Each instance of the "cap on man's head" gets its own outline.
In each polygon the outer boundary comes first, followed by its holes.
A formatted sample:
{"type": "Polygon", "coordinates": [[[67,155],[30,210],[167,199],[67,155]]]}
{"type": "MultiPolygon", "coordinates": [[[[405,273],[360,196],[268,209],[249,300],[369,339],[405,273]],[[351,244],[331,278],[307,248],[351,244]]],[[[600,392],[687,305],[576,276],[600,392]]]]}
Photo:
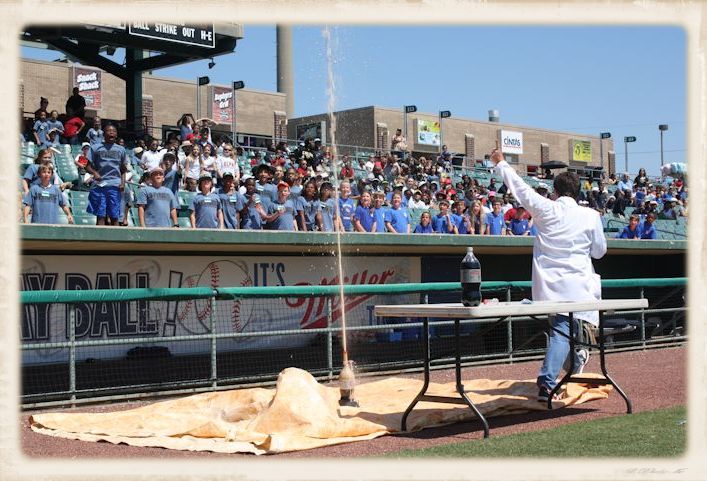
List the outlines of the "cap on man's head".
{"type": "Polygon", "coordinates": [[[212,181],[212,177],[210,173],[206,172],[202,172],[199,177],[198,181],[200,182],[204,180],[207,180],[212,181]]]}
{"type": "Polygon", "coordinates": [[[156,166],[149,170],[150,177],[151,176],[155,174],[158,173],[164,174],[164,170],[159,166],[156,166]]]}
{"type": "Polygon", "coordinates": [[[289,188],[289,184],[283,181],[282,181],[278,183],[277,187],[278,191],[280,191],[286,188],[289,188]]]}
{"type": "Polygon", "coordinates": [[[496,196],[496,192],[494,191],[489,191],[488,193],[488,197],[494,197],[496,196]]]}
{"type": "MultiPolygon", "coordinates": [[[[144,149],[141,147],[135,147],[133,150],[133,151],[135,154],[139,154],[143,152],[144,149]]],[[[88,145],[87,143],[86,145],[88,145]]]]}
{"type": "Polygon", "coordinates": [[[230,171],[225,171],[224,173],[223,171],[222,178],[224,179],[228,177],[233,178],[235,177],[234,173],[230,171]]]}
{"type": "Polygon", "coordinates": [[[87,142],[83,142],[82,145],[82,149],[86,147],[90,147],[90,143],[87,142]]]}
{"type": "Polygon", "coordinates": [[[651,199],[650,204],[658,205],[658,202],[656,200],[652,200],[651,199]]]}
{"type": "Polygon", "coordinates": [[[189,140],[185,140],[181,142],[181,147],[192,146],[192,144],[189,140]]]}

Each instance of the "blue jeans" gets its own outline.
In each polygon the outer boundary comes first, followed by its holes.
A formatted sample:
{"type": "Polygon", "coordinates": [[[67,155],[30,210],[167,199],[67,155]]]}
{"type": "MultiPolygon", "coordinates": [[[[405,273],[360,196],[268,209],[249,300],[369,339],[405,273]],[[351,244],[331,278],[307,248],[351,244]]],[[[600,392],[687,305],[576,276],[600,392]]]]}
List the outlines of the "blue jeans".
{"type": "MultiPolygon", "coordinates": [[[[537,378],[537,382],[538,386],[545,386],[550,389],[553,389],[557,383],[557,379],[564,364],[570,354],[569,336],[569,320],[568,316],[558,314],[551,323],[552,327],[563,333],[563,336],[551,328],[549,334],[549,341],[545,358],[537,378]]],[[[577,340],[580,327],[580,323],[578,319],[574,318],[573,323],[574,336],[577,340]]],[[[579,366],[579,360],[575,351],[574,353],[575,359],[575,367],[579,366]]]]}

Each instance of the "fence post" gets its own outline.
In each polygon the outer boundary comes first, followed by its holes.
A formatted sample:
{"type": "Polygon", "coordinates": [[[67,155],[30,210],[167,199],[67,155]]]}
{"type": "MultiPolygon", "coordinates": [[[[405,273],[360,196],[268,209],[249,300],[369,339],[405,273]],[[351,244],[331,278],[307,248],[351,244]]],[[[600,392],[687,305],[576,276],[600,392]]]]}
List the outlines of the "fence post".
{"type": "MultiPolygon", "coordinates": [[[[641,320],[641,336],[642,346],[645,351],[646,346],[645,327],[645,309],[643,308],[642,307],[640,316],[641,320]]],[[[640,287],[640,298],[643,299],[644,297],[644,287],[640,287]]]]}
{"type": "Polygon", "coordinates": [[[209,315],[209,322],[211,338],[211,375],[212,387],[215,388],[217,387],[217,342],[215,325],[214,314],[216,307],[216,301],[215,297],[211,297],[210,300],[211,307],[209,315]]]}
{"type": "MultiPolygon", "coordinates": [[[[513,348],[512,321],[512,317],[509,317],[507,324],[507,351],[510,361],[512,361],[513,355],[512,356],[513,348]]],[[[506,287],[506,302],[512,302],[511,286],[506,287]]]]}
{"type": "Polygon", "coordinates": [[[329,296],[327,296],[327,341],[326,345],[327,351],[327,360],[328,376],[330,380],[333,379],[333,345],[332,322],[332,298],[329,296]]]}
{"type": "Polygon", "coordinates": [[[75,305],[71,303],[69,314],[69,340],[70,344],[69,349],[69,389],[71,396],[72,407],[76,406],[74,403],[76,400],[76,349],[75,344],[76,340],[75,335],[75,305]]]}

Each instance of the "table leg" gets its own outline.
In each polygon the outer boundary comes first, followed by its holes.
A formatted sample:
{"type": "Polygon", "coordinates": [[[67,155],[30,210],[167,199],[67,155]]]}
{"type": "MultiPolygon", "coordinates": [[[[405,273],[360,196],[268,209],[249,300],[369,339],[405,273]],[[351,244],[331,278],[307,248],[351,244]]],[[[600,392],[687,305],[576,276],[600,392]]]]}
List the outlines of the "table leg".
{"type": "Polygon", "coordinates": [[[423,331],[422,336],[423,340],[424,376],[424,380],[423,385],[420,391],[407,408],[403,415],[401,425],[401,431],[406,431],[406,424],[408,416],[415,406],[426,393],[429,385],[430,371],[430,351],[429,328],[429,319],[425,317],[423,320],[423,331]]]}
{"type": "Polygon", "coordinates": [[[484,438],[489,438],[489,427],[486,419],[471,400],[466,394],[462,383],[461,370],[460,336],[460,320],[455,318],[455,352],[456,350],[455,361],[456,388],[461,397],[472,410],[483,425],[484,433],[484,438]]]}
{"type": "Polygon", "coordinates": [[[605,347],[604,324],[604,314],[600,310],[599,315],[599,342],[600,362],[602,373],[608,382],[606,384],[612,384],[625,401],[627,408],[627,414],[632,414],[632,404],[629,398],[616,382],[611,378],[607,371],[605,361],[605,347]]]}
{"type": "MultiPolygon", "coordinates": [[[[604,379],[575,376],[571,375],[574,370],[574,355],[570,355],[570,369],[552,391],[548,404],[548,409],[552,409],[552,397],[558,392],[562,385],[570,381],[571,377],[574,382],[580,382],[597,386],[600,385],[612,385],[625,401],[627,408],[627,414],[632,414],[632,404],[629,398],[616,382],[609,375],[606,367],[605,356],[604,316],[603,311],[599,311],[599,338],[598,345],[601,369],[604,379]]],[[[569,332],[570,354],[574,351],[576,343],[574,332],[573,314],[569,312],[569,322],[570,320],[569,332]]]]}

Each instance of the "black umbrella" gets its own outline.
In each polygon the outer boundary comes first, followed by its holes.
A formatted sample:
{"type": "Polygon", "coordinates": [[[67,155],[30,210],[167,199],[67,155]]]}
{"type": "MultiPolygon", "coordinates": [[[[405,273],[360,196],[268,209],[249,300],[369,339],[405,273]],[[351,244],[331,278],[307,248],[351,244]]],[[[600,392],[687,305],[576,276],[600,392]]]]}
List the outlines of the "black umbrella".
{"type": "Polygon", "coordinates": [[[549,162],[541,164],[540,167],[542,169],[555,169],[566,168],[569,166],[563,162],[559,161],[549,161],[549,162]]]}

